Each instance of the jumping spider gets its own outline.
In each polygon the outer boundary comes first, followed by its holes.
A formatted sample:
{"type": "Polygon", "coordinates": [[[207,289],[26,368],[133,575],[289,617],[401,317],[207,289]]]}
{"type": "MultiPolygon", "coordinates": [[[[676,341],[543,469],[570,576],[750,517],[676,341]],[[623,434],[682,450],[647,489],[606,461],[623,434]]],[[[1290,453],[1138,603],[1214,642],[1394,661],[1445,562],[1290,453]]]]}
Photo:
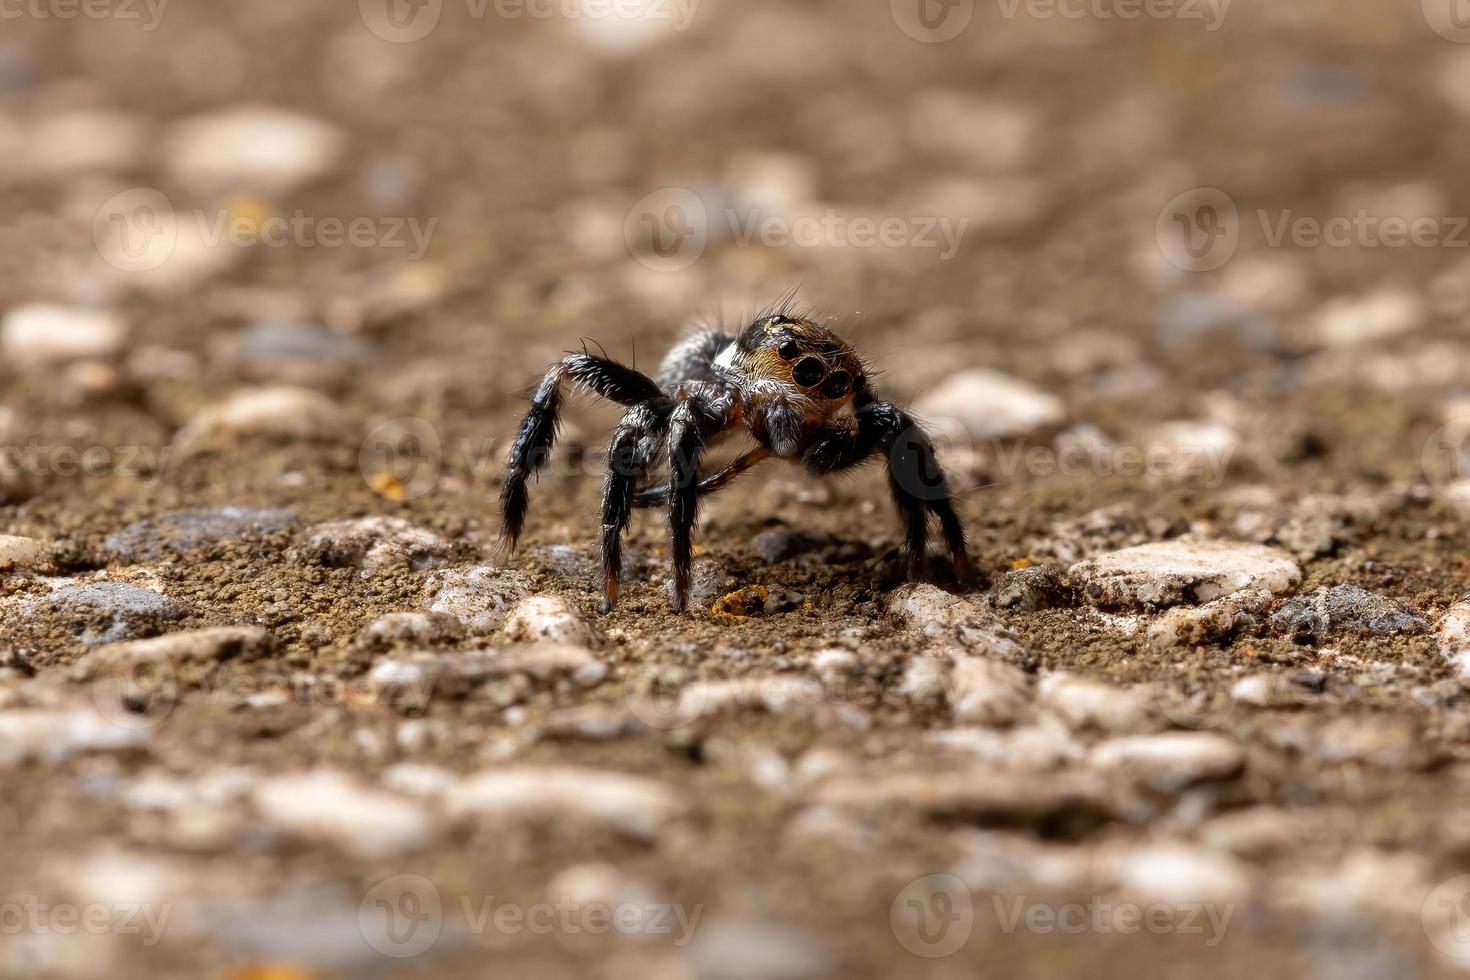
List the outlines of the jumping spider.
{"type": "Polygon", "coordinates": [[[655,380],[624,364],[584,352],[570,354],[544,375],[513,444],[501,499],[505,542],[513,553],[529,507],[527,483],[547,461],[556,434],[564,382],[569,381],[628,408],[611,441],[602,498],[603,612],[610,612],[618,599],[623,536],[633,508],[668,506],[672,540],[673,608],[685,609],[691,576],[692,537],[699,497],[721,490],[746,471],[772,456],[800,462],[811,474],[828,475],[854,467],[885,453],[891,494],[904,524],[909,578],[918,577],[925,553],[930,514],[938,519],[957,577],[968,578],[965,533],[930,441],[912,415],[873,395],[869,370],[848,343],[807,314],[784,307],[760,315],[737,336],[719,331],[700,332],[678,345],[666,356],[655,380]],[[698,470],[702,454],[713,443],[743,427],[759,444],[716,472],[701,477],[698,470]],[[667,456],[670,475],[668,484],[641,486],[661,456],[667,456]],[[851,404],[852,416],[838,414],[851,404]]]}

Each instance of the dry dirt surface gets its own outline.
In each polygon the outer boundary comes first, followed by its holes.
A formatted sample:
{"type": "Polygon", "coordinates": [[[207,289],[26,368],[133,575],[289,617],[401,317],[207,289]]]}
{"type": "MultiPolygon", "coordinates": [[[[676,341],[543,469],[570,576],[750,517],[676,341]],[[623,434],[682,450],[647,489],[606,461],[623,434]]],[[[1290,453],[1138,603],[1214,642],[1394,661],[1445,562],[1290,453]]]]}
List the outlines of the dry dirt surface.
{"type": "Polygon", "coordinates": [[[0,976],[29,978],[642,977],[1450,977],[1470,966],[1470,569],[1464,546],[1470,523],[1470,220],[1470,35],[1451,0],[1059,0],[429,0],[0,3],[0,976]],[[732,326],[796,288],[872,359],[885,393],[926,417],[959,492],[977,573],[955,582],[935,555],[920,582],[907,582],[882,464],[825,483],[773,461],[702,509],[692,610],[669,609],[667,520],[656,510],[635,517],[617,611],[598,612],[598,492],[613,409],[573,399],[518,555],[499,550],[496,500],[509,441],[533,385],[562,352],[588,344],[651,372],[668,346],[703,322],[732,326]]]}

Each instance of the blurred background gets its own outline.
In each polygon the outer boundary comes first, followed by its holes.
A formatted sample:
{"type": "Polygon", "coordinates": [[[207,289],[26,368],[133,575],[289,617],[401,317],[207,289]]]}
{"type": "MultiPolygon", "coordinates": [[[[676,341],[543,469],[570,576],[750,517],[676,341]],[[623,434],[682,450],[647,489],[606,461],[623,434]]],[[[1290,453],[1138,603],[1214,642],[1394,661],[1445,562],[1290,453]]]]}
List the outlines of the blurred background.
{"type": "Polygon", "coordinates": [[[725,977],[1054,975],[1402,977],[1464,968],[1461,869],[1466,862],[1463,673],[1430,625],[1465,591],[1470,282],[1470,8],[1458,0],[639,0],[0,0],[0,530],[43,544],[0,585],[0,900],[6,976],[176,975],[271,980],[340,975],[725,977]],[[1276,546],[1300,563],[1304,590],[1360,585],[1414,627],[1302,636],[1238,620],[1202,648],[1144,643],[1151,617],[1014,601],[1005,622],[1027,673],[1067,671],[1116,683],[1122,732],[1214,727],[1248,760],[1147,785],[1148,806],[1032,795],[1092,746],[971,735],[944,741],[954,717],[891,704],[828,718],[739,710],[712,731],[648,733],[619,714],[648,665],[827,678],[838,662],[907,699],[936,643],[885,618],[897,532],[878,470],[826,486],[774,467],[708,507],[701,533],[709,596],[764,581],[790,613],[735,623],[667,615],[660,521],[635,526],[633,586],[618,615],[571,633],[599,654],[580,682],[539,661],[489,694],[447,696],[419,718],[384,705],[383,652],[486,642],[364,630],[388,614],[444,605],[490,636],[511,593],[549,593],[590,622],[599,454],[615,412],[578,402],[532,511],[530,552],[502,584],[494,501],[505,449],[532,385],[560,354],[588,342],[644,370],[696,325],[736,325],[793,290],[873,358],[886,394],[926,415],[963,496],[986,597],[1006,574],[1187,534],[1276,546]],[[93,697],[85,658],[101,643],[180,628],[268,628],[271,650],[228,696],[181,672],[164,721],[108,736],[68,712],[93,697]],[[621,935],[476,926],[483,899],[500,895],[522,912],[566,898],[703,917],[679,945],[636,925],[621,935]],[[927,783],[900,784],[869,821],[817,797],[825,779],[972,772],[1037,778],[956,802],[927,783]],[[1158,690],[1227,693],[1229,722],[1156,717],[1158,690]],[[1097,903],[1164,904],[1170,928],[1131,931],[1097,903]],[[1014,915],[1080,903],[1091,925],[1071,931],[1014,915]],[[118,925],[127,908],[175,914],[148,943],[118,925]],[[560,819],[587,793],[598,821],[620,825],[611,837],[560,819]],[[588,784],[587,770],[663,781],[672,799],[637,786],[588,784]],[[55,905],[98,910],[106,929],[59,928],[55,905]],[[470,772],[516,764],[525,782],[474,789],[470,772]],[[1287,707],[1237,686],[1255,675],[1292,689],[1287,707]],[[546,821],[503,820],[520,793],[546,821]],[[410,925],[443,926],[421,950],[410,925]]]}

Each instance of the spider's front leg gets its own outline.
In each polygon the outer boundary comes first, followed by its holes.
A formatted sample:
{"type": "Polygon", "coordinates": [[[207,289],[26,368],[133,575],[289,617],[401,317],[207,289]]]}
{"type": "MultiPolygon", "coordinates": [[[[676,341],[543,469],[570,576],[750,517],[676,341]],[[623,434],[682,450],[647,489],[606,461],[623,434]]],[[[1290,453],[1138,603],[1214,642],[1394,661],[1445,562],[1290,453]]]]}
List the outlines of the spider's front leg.
{"type": "Polygon", "coordinates": [[[692,571],[692,539],[701,487],[697,468],[704,451],[706,439],[722,427],[722,419],[702,398],[687,395],[675,408],[671,417],[669,437],[670,478],[669,489],[669,517],[671,533],[671,556],[673,591],[673,607],[677,612],[685,610],[692,571]]]}
{"type": "Polygon", "coordinates": [[[535,392],[530,409],[523,419],[509,456],[507,472],[501,494],[502,523],[504,539],[509,551],[513,552],[520,537],[529,505],[528,482],[548,461],[558,427],[563,385],[571,381],[603,397],[627,406],[663,398],[663,394],[654,381],[634,369],[612,360],[583,353],[569,355],[548,371],[535,392]]]}
{"type": "Polygon", "coordinates": [[[916,420],[893,404],[861,397],[855,404],[856,430],[826,429],[819,432],[803,454],[803,464],[814,474],[827,475],[862,464],[878,452],[886,450],[889,488],[904,524],[909,578],[915,578],[920,574],[927,543],[929,514],[938,518],[957,577],[964,581],[970,574],[964,529],[954,508],[951,490],[929,439],[916,420]]]}
{"type": "Polygon", "coordinates": [[[611,612],[618,599],[622,560],[622,536],[629,521],[637,486],[648,474],[667,436],[670,410],[669,402],[662,398],[635,406],[625,414],[611,440],[607,462],[608,470],[603,490],[601,535],[604,573],[604,596],[602,612],[611,612]]]}

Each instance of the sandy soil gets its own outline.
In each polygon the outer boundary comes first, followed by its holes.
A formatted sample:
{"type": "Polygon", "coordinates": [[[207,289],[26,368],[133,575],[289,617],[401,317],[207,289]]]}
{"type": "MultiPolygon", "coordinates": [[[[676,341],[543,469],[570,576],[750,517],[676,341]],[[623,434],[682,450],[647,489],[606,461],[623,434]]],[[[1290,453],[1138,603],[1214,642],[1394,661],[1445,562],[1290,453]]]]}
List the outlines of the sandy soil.
{"type": "Polygon", "coordinates": [[[691,976],[1434,976],[1470,964],[1459,921],[1470,874],[1466,591],[1467,285],[1470,50],[1434,3],[1177,3],[1131,19],[1122,4],[959,3],[919,21],[912,3],[712,1],[655,4],[634,20],[533,4],[315,5],[269,0],[107,8],[64,20],[54,0],[7,16],[0,42],[0,533],[0,604],[0,973],[9,976],[691,976]],[[905,585],[881,465],[825,484],[772,463],[704,508],[695,610],[669,611],[664,519],[635,518],[623,602],[600,616],[595,581],[599,457],[617,412],[574,402],[518,556],[498,551],[495,503],[507,446],[532,385],[561,353],[589,342],[644,370],[699,323],[736,324],[795,287],[881,368],[885,392],[926,414],[960,491],[977,577],[905,585]],[[1234,549],[1191,572],[1109,555],[1137,545],[1213,541],[1234,549]],[[749,617],[711,609],[725,594],[761,586],[770,600],[749,617]],[[1134,561],[1122,584],[1097,568],[1134,561]]]}

